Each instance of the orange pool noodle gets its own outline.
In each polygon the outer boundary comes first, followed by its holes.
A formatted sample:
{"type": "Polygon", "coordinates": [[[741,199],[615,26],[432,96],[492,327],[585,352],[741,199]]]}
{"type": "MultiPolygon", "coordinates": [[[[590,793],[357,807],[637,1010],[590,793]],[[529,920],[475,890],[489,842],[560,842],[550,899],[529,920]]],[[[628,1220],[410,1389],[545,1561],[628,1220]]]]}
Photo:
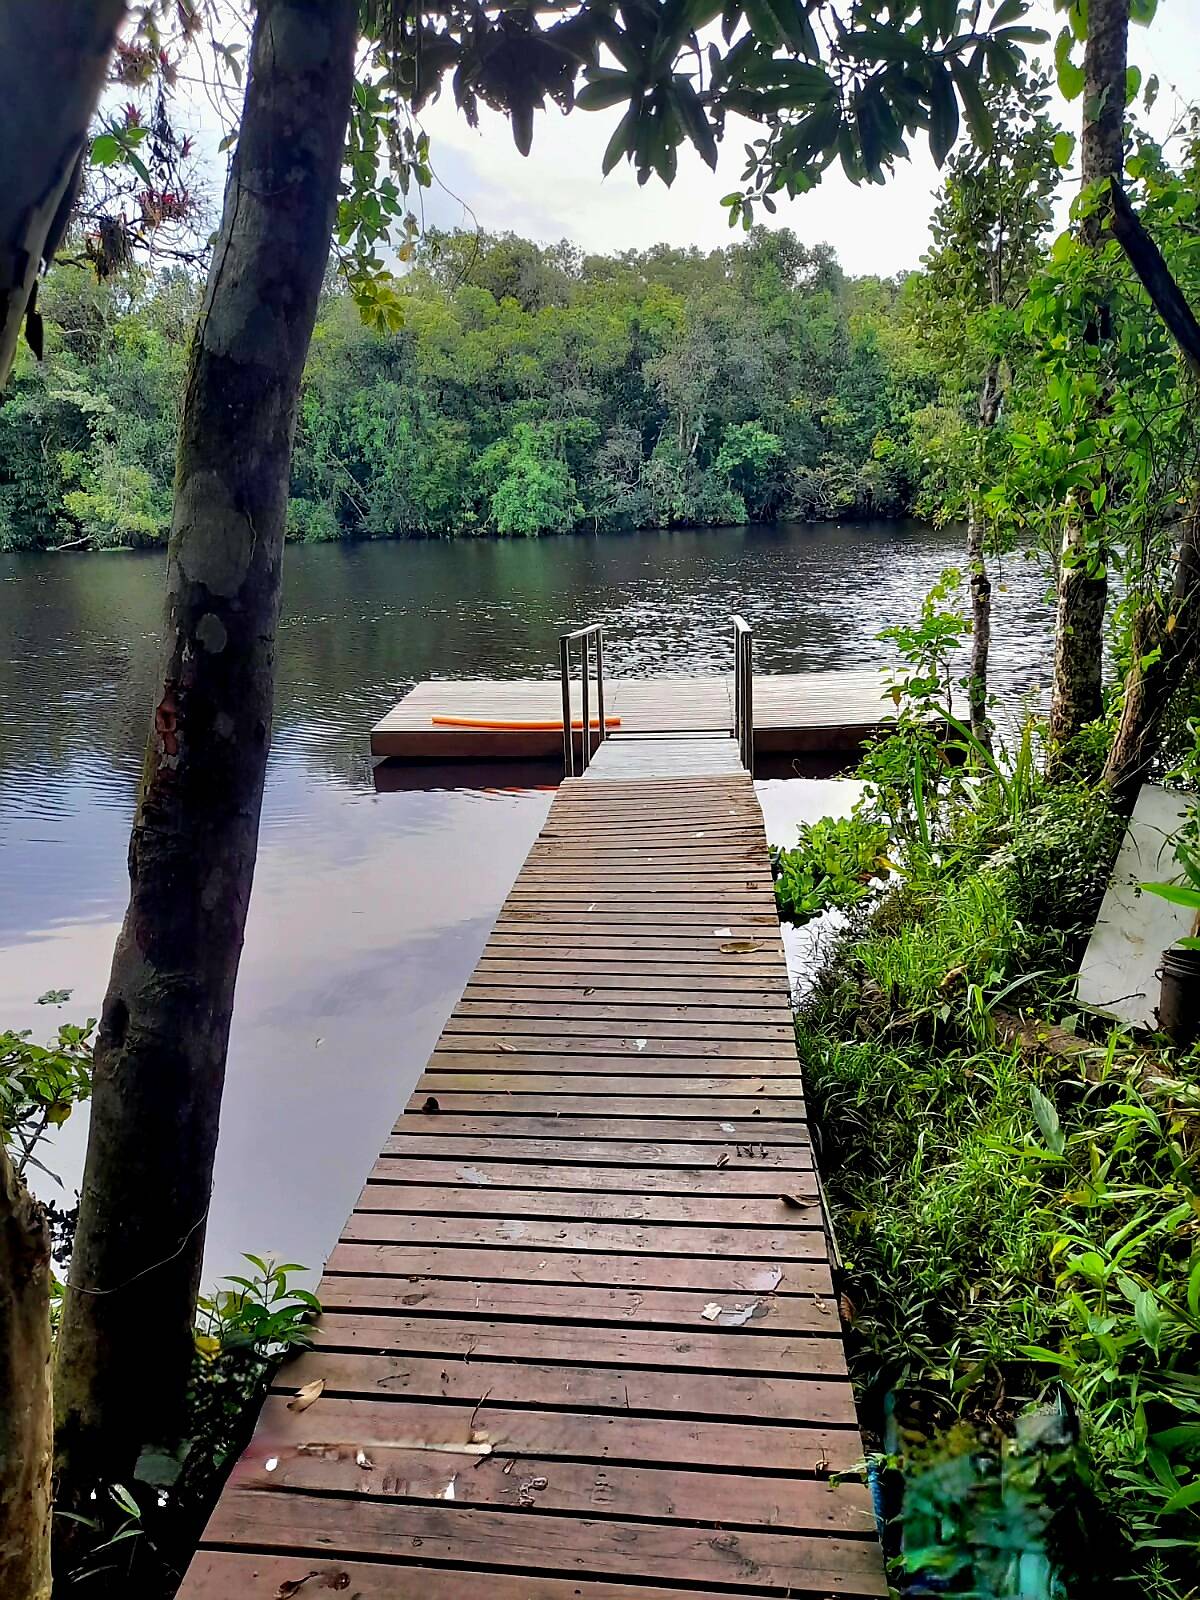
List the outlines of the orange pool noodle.
{"type": "MultiPolygon", "coordinates": [[[[433,715],[430,720],[434,725],[451,727],[522,731],[563,731],[563,720],[504,720],[438,715],[433,715]]],[[[620,727],[621,719],[617,716],[605,716],[605,728],[620,727]]],[[[572,728],[582,731],[583,726],[582,719],[572,721],[572,728]]],[[[591,718],[588,725],[593,729],[599,729],[599,718],[591,718]]]]}

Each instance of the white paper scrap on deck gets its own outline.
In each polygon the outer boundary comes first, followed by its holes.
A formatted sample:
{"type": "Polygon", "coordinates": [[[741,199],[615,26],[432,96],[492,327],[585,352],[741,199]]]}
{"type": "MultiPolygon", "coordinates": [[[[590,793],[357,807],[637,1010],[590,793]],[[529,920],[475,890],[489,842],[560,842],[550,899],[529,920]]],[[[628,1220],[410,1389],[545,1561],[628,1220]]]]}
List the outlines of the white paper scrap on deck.
{"type": "Polygon", "coordinates": [[[1139,889],[1146,882],[1183,882],[1183,876],[1174,854],[1174,838],[1197,796],[1146,784],[1141,790],[1127,830],[1080,970],[1076,997],[1084,1006],[1113,1016],[1130,1025],[1155,1029],[1160,987],[1158,974],[1164,951],[1189,932],[1193,912],[1139,889]]]}

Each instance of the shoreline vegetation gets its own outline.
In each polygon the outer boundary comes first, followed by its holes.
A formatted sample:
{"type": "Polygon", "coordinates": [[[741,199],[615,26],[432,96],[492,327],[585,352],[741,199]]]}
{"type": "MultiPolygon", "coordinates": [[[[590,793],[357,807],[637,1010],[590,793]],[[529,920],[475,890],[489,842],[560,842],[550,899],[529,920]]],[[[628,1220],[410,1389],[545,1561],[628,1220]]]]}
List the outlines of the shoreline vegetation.
{"type": "MultiPolygon", "coordinates": [[[[328,276],[307,362],[293,462],[287,537],[305,542],[392,537],[516,536],[772,522],[957,517],[966,509],[947,483],[944,457],[962,432],[959,398],[945,392],[943,364],[921,331],[926,276],[848,278],[827,245],[805,246],[788,230],[754,229],[743,243],[707,253],[667,247],[588,257],[566,242],[546,247],[510,234],[429,233],[401,287],[394,328],[366,328],[351,295],[328,276]]],[[[134,266],[100,283],[87,267],[59,264],[40,290],[47,342],[43,362],[21,351],[0,416],[0,551],[164,546],[169,525],[179,409],[199,285],[180,268],[154,273],[134,266]]]]}
{"type": "MultiPolygon", "coordinates": [[[[1124,831],[1125,815],[1099,777],[1104,741],[1098,737],[1069,778],[1048,779],[1040,749],[1045,730],[1031,721],[993,755],[962,726],[941,743],[930,726],[948,680],[949,648],[965,625],[944,582],[940,601],[899,644],[911,670],[894,678],[900,691],[895,732],[870,748],[855,774],[865,787],[850,816],[805,824],[795,847],[772,852],[780,918],[800,925],[831,909],[846,921],[822,946],[821,972],[796,1017],[796,1036],[842,1272],[836,1285],[873,1483],[885,1513],[884,1542],[906,1594],[1049,1600],[1111,1592],[1152,1600],[1192,1600],[1200,1538],[1200,1260],[1195,1241],[1200,1205],[1200,1046],[1136,1032],[1077,1006],[1074,981],[1124,831]]],[[[1180,716],[1152,775],[1157,781],[1197,788],[1195,724],[1180,716]]]]}

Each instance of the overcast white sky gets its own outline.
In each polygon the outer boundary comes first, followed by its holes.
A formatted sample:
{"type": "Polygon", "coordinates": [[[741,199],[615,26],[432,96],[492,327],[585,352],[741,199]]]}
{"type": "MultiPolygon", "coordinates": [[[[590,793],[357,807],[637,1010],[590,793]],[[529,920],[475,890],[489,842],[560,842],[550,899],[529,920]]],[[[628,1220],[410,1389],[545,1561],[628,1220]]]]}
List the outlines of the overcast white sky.
{"type": "MultiPolygon", "coordinates": [[[[532,155],[525,160],[515,151],[506,121],[486,113],[477,133],[468,128],[448,93],[421,117],[431,137],[434,166],[443,184],[469,206],[482,228],[512,231],[545,241],[567,237],[589,251],[606,252],[658,242],[714,248],[731,239],[720,197],[737,187],[743,165],[743,138],[727,136],[717,173],[710,172],[692,151],[681,151],[678,176],[670,190],[653,178],[642,190],[624,162],[604,181],[600,175],[601,156],[621,109],[563,116],[553,109],[537,118],[532,155]]],[[[836,163],[816,191],[780,206],[774,224],[790,226],[806,243],[831,242],[847,272],[890,274],[915,267],[924,251],[937,174],[926,148],[914,146],[914,157],[883,187],[850,185],[836,163]]],[[[1153,120],[1160,134],[1178,98],[1200,99],[1200,0],[1161,0],[1153,27],[1132,29],[1131,60],[1162,81],[1162,93],[1153,120]]],[[[440,226],[474,225],[460,202],[437,188],[425,200],[425,219],[440,226]]],[[[1055,35],[1062,25],[1047,1],[1036,6],[1037,21],[1055,35]]],[[[1080,101],[1061,107],[1061,122],[1071,132],[1079,131],[1080,101]]]]}

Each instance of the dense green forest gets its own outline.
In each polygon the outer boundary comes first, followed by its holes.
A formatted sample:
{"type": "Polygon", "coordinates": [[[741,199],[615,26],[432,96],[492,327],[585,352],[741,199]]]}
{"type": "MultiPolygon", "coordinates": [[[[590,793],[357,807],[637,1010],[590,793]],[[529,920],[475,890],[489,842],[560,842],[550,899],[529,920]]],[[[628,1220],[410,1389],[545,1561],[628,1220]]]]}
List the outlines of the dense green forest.
{"type": "MultiPolygon", "coordinates": [[[[922,447],[942,381],[918,329],[921,273],[902,281],[846,277],[828,246],[806,247],[789,230],[756,229],[744,242],[713,253],[669,248],[586,257],[568,243],[545,247],[511,235],[431,234],[403,285],[401,326],[384,334],[364,327],[353,301],[330,280],[312,342],[293,469],[290,533],[300,539],[488,533],[511,535],[802,518],[890,516],[937,507],[937,483],[922,497],[922,447]]],[[[59,265],[42,290],[48,349],[41,365],[25,353],[0,414],[0,549],[51,547],[76,542],[99,548],[164,541],[170,520],[174,450],[187,350],[199,289],[184,272],[132,269],[99,284],[84,266],[59,265]]]]}

